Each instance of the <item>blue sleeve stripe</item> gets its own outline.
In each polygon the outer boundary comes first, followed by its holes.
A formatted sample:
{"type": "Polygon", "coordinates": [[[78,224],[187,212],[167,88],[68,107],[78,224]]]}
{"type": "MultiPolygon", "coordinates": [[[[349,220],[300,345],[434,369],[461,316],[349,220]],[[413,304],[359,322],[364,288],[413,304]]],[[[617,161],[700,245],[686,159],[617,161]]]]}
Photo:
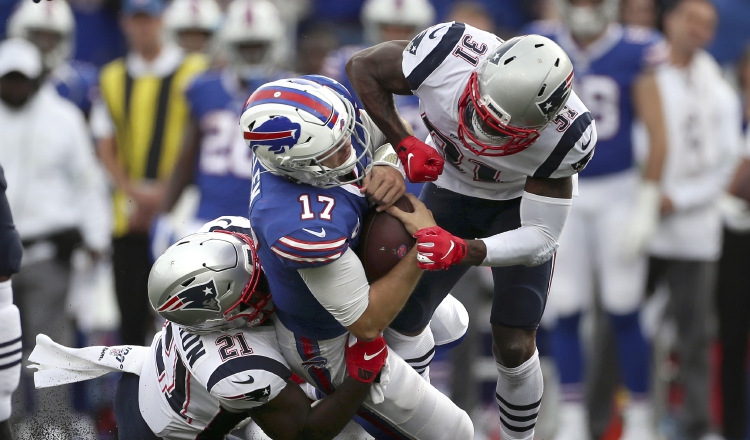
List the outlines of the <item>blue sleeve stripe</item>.
{"type": "Polygon", "coordinates": [[[406,78],[410,85],[411,90],[417,90],[422,84],[440,65],[452,51],[454,47],[459,41],[465,30],[465,25],[462,23],[453,23],[436,47],[422,60],[406,78]]]}
{"type": "Polygon", "coordinates": [[[549,178],[560,166],[566,156],[574,147],[583,134],[592,123],[592,118],[590,112],[585,112],[576,119],[564,133],[551,153],[542,165],[541,164],[532,177],[549,178]]]}
{"type": "Polygon", "coordinates": [[[207,383],[207,390],[210,392],[215,385],[225,378],[244,371],[255,370],[264,370],[272,373],[284,379],[291,378],[291,372],[287,367],[277,360],[268,357],[257,355],[251,355],[249,356],[243,356],[231,359],[219,366],[211,375],[207,383]]]}

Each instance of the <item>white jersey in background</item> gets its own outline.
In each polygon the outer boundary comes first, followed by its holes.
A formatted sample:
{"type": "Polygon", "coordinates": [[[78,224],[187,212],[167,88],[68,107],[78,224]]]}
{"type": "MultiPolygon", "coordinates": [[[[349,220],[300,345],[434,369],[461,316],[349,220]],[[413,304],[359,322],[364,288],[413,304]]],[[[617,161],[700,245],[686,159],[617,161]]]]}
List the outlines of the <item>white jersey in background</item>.
{"type": "Polygon", "coordinates": [[[596,142],[596,132],[594,122],[589,112],[573,91],[567,103],[531,146],[520,152],[505,156],[478,156],[465,146],[458,135],[459,118],[458,103],[471,75],[486,57],[504,42],[492,34],[461,23],[452,22],[439,24],[425,30],[412,40],[403,53],[403,72],[414,94],[419,98],[423,121],[430,133],[427,143],[436,149],[445,157],[447,165],[435,183],[439,186],[464,195],[488,199],[502,200],[513,199],[522,195],[526,177],[560,178],[573,176],[586,165],[592,156],[596,142]]]}
{"type": "Polygon", "coordinates": [[[142,416],[156,436],[174,439],[195,439],[196,435],[209,429],[228,432],[248,416],[244,411],[260,406],[275,398],[287,384],[286,380],[291,376],[291,372],[280,352],[273,325],[267,325],[199,335],[189,333],[176,324],[167,322],[161,332],[156,335],[151,346],[151,352],[141,371],[139,401],[142,416]]]}

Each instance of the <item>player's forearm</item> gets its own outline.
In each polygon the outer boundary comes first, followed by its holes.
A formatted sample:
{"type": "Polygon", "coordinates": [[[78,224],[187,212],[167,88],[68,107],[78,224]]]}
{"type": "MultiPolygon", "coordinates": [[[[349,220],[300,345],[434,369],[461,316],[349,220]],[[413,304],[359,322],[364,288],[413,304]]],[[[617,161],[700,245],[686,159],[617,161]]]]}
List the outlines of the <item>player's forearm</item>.
{"type": "Polygon", "coordinates": [[[194,119],[185,128],[183,146],[178,161],[174,169],[167,187],[166,194],[161,207],[161,212],[168,212],[172,210],[186,187],[193,180],[193,174],[199,148],[200,134],[199,125],[194,119]]]}
{"type": "Polygon", "coordinates": [[[400,49],[387,46],[388,42],[364,50],[354,54],[347,63],[346,70],[350,81],[365,109],[375,123],[394,147],[398,145],[400,141],[410,135],[409,131],[402,121],[397,111],[392,93],[397,92],[410,94],[409,90],[389,90],[395,87],[388,87],[387,82],[384,77],[383,71],[397,64],[400,70],[400,59],[396,59],[396,54],[400,57],[400,49]]]}
{"type": "Polygon", "coordinates": [[[300,438],[307,440],[324,440],[333,439],[352,419],[369,392],[371,384],[361,382],[348,376],[334,393],[327,396],[313,405],[306,420],[304,430],[300,438]]]}
{"type": "Polygon", "coordinates": [[[125,172],[120,165],[117,156],[116,144],[114,138],[103,138],[98,141],[97,151],[99,158],[102,163],[111,177],[117,188],[127,192],[130,186],[130,180],[125,172]]]}
{"type": "Polygon", "coordinates": [[[407,254],[389,273],[372,284],[370,288],[368,307],[355,325],[360,327],[356,333],[352,331],[358,339],[369,340],[376,338],[388,326],[401,310],[416,286],[423,272],[417,265],[417,250],[415,245],[407,254]]]}
{"type": "Polygon", "coordinates": [[[633,89],[633,99],[636,116],[645,124],[649,138],[649,152],[643,172],[643,179],[656,183],[660,181],[663,167],[667,152],[667,140],[658,83],[653,73],[645,73],[638,78],[633,89]]]}
{"type": "Polygon", "coordinates": [[[735,172],[733,179],[728,189],[729,193],[735,196],[743,199],[750,203],[750,159],[746,158],[740,164],[735,172]]]}
{"type": "Polygon", "coordinates": [[[475,240],[467,242],[468,252],[462,263],[495,267],[501,266],[520,265],[535,266],[543,263],[551,258],[558,245],[558,241],[572,205],[572,199],[544,196],[525,191],[521,202],[520,213],[521,227],[516,229],[479,240],[475,240]],[[483,246],[478,241],[483,242],[483,246]]]}

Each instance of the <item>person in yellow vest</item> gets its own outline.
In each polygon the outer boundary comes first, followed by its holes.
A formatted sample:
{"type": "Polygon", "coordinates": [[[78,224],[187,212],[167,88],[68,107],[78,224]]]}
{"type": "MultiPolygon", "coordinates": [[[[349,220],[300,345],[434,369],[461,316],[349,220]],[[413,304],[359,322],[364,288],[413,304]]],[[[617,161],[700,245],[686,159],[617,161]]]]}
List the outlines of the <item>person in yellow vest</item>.
{"type": "Polygon", "coordinates": [[[91,128],[96,139],[99,157],[108,171],[115,187],[114,198],[113,262],[115,271],[115,285],[122,317],[121,334],[122,344],[144,344],[147,326],[151,322],[147,292],[147,280],[151,265],[148,238],[150,226],[164,195],[165,183],[171,174],[178,156],[185,126],[189,120],[189,111],[183,92],[194,76],[208,68],[207,58],[199,54],[186,54],[177,46],[164,39],[162,15],[165,0],[124,0],[121,24],[129,45],[127,57],[114,60],[102,69],[100,78],[101,98],[95,105],[91,117],[91,128]]]}

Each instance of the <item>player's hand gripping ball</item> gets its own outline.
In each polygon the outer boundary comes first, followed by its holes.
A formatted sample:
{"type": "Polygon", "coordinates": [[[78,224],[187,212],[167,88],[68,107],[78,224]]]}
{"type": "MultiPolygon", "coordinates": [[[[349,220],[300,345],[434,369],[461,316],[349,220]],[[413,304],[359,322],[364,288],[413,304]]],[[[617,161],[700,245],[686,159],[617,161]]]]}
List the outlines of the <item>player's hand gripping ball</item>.
{"type": "Polygon", "coordinates": [[[386,362],[388,351],[385,340],[382,335],[372,341],[366,342],[360,341],[352,335],[349,336],[345,351],[348,374],[353,378],[361,382],[370,383],[374,381],[386,362]]]}
{"type": "MultiPolygon", "coordinates": [[[[373,206],[364,218],[360,240],[356,252],[362,262],[368,281],[372,283],[388,273],[409,251],[416,243],[415,238],[408,233],[402,222],[386,212],[377,212],[373,206]]],[[[406,212],[414,212],[414,208],[407,197],[403,195],[394,205],[406,212]]]]}
{"type": "Polygon", "coordinates": [[[398,156],[404,167],[407,178],[413,183],[435,181],[442,172],[444,165],[444,160],[436,150],[413,136],[409,136],[401,141],[396,150],[398,156]]]}
{"type": "Polygon", "coordinates": [[[415,233],[418,251],[417,257],[419,268],[426,270],[435,270],[446,269],[453,265],[461,262],[467,256],[467,246],[466,241],[451,234],[438,226],[421,229],[415,233]]]}

